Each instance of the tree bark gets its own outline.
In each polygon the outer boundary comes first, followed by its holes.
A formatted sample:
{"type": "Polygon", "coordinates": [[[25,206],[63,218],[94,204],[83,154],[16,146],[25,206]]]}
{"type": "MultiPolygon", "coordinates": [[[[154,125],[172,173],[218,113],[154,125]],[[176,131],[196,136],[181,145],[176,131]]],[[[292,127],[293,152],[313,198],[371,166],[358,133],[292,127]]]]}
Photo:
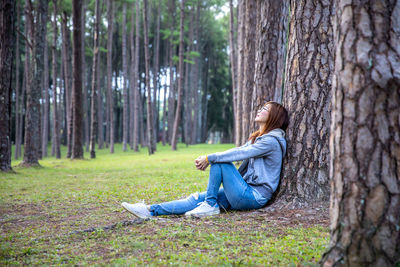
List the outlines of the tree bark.
{"type": "Polygon", "coordinates": [[[143,7],[144,29],[144,39],[145,61],[145,81],[147,92],[147,124],[148,146],[148,151],[149,155],[154,154],[153,139],[153,115],[151,95],[150,80],[149,71],[150,73],[150,57],[149,53],[148,28],[148,0],[143,0],[143,7]]]}
{"type": "MultiPolygon", "coordinates": [[[[98,74],[97,78],[97,82],[99,90],[97,96],[98,117],[98,149],[100,149],[104,148],[104,129],[103,122],[104,124],[103,115],[103,95],[104,89],[103,91],[104,85],[104,77],[102,76],[104,73],[104,64],[101,64],[100,50],[99,52],[98,50],[98,59],[97,59],[99,63],[97,67],[98,74]]],[[[99,35],[100,37],[100,32],[99,35]]]]}
{"type": "MultiPolygon", "coordinates": [[[[167,104],[167,100],[168,102],[167,95],[167,90],[166,81],[163,85],[164,92],[163,101],[163,108],[162,127],[162,144],[164,147],[167,141],[167,131],[166,126],[167,108],[166,110],[167,104]]],[[[169,48],[170,44],[171,43],[167,42],[165,48],[166,46],[165,53],[165,63],[167,63],[169,58],[169,48]]],[[[165,71],[162,75],[166,75],[165,71]]]]}
{"type": "Polygon", "coordinates": [[[127,3],[125,2],[123,3],[122,26],[122,56],[123,78],[123,126],[122,124],[123,132],[123,151],[127,151],[128,133],[128,128],[129,124],[128,119],[128,93],[127,82],[128,76],[127,53],[126,34],[127,36],[126,25],[126,15],[127,3]]]}
{"type": "MultiPolygon", "coordinates": [[[[191,76],[192,70],[191,63],[186,62],[185,75],[184,80],[185,78],[185,83],[183,88],[184,92],[184,103],[183,110],[184,118],[183,116],[184,122],[184,140],[187,147],[191,143],[191,136],[192,126],[191,128],[192,120],[192,114],[191,110],[192,106],[192,93],[193,89],[191,86],[192,79],[191,76]]],[[[193,9],[190,9],[188,16],[190,18],[189,25],[189,42],[187,46],[187,51],[190,52],[193,46],[193,26],[194,22],[193,13],[193,9]]],[[[190,60],[190,58],[187,59],[190,60]]]]}
{"type": "Polygon", "coordinates": [[[112,46],[114,15],[114,0],[107,0],[107,8],[108,14],[107,18],[108,24],[108,28],[107,51],[107,110],[106,114],[107,118],[107,128],[106,139],[110,146],[110,152],[114,154],[114,133],[113,110],[113,106],[112,83],[112,46]]]}
{"type": "Polygon", "coordinates": [[[314,202],[327,201],[329,196],[328,171],[329,154],[328,145],[330,118],[331,84],[331,78],[333,71],[333,41],[331,17],[333,13],[333,3],[328,1],[316,3],[312,0],[300,1],[291,1],[290,16],[291,20],[289,32],[288,49],[288,55],[283,102],[288,111],[290,119],[290,124],[287,131],[287,138],[288,142],[287,153],[283,165],[281,185],[278,197],[294,205],[308,205],[314,202]],[[321,14],[315,17],[311,14],[321,14]],[[305,15],[310,19],[304,19],[305,15]]]}
{"type": "Polygon", "coordinates": [[[255,85],[253,91],[250,120],[253,125],[252,130],[256,129],[256,125],[254,121],[257,114],[258,108],[268,101],[275,101],[281,104],[284,67],[287,26],[288,22],[288,15],[289,1],[286,0],[282,1],[259,1],[257,9],[259,14],[260,19],[257,23],[256,51],[255,66],[255,85]]]}
{"type": "Polygon", "coordinates": [[[72,152],[71,159],[83,159],[82,130],[83,123],[82,122],[83,115],[82,108],[82,77],[83,73],[82,64],[82,32],[81,34],[82,26],[82,9],[80,0],[73,0],[73,44],[73,78],[72,104],[73,120],[73,139],[72,152]]]}
{"type": "Polygon", "coordinates": [[[50,107],[49,100],[49,84],[48,55],[48,47],[47,38],[45,38],[44,49],[44,63],[43,84],[42,91],[44,91],[44,105],[42,104],[43,108],[42,125],[42,143],[41,141],[42,149],[42,157],[47,157],[48,153],[48,141],[49,119],[49,105],[50,107]]]}
{"type": "Polygon", "coordinates": [[[11,106],[12,84],[12,71],[15,42],[14,36],[15,18],[14,16],[16,3],[12,0],[3,0],[0,5],[0,58],[2,63],[0,65],[0,114],[2,114],[0,117],[0,170],[5,172],[12,171],[11,164],[11,106]]]}
{"type": "Polygon", "coordinates": [[[399,120],[400,108],[400,19],[400,1],[371,1],[366,3],[358,1],[350,2],[338,0],[334,20],[335,69],[332,86],[332,115],[330,145],[331,155],[330,159],[331,199],[330,211],[331,225],[331,243],[321,262],[323,266],[397,266],[400,261],[400,142],[399,138],[400,126],[399,120]]]}
{"type": "Polygon", "coordinates": [[[243,137],[242,128],[242,123],[243,125],[242,116],[243,90],[244,64],[244,60],[245,54],[244,56],[245,24],[246,15],[245,8],[245,0],[239,0],[238,7],[238,18],[239,16],[238,25],[238,51],[237,68],[238,66],[237,74],[238,72],[237,81],[237,104],[236,111],[238,115],[236,123],[235,136],[235,142],[236,146],[241,146],[243,137]]]}
{"type": "Polygon", "coordinates": [[[139,151],[139,119],[140,119],[139,115],[141,103],[140,102],[140,92],[139,69],[139,58],[140,36],[140,2],[136,1],[136,25],[135,48],[135,54],[134,77],[134,82],[133,80],[134,86],[134,109],[135,113],[134,118],[134,125],[133,129],[134,133],[134,151],[139,151]]]}
{"type": "Polygon", "coordinates": [[[169,40],[170,48],[169,57],[170,55],[169,62],[169,84],[168,107],[168,121],[167,126],[168,124],[168,141],[170,145],[172,142],[172,136],[175,113],[175,96],[174,71],[173,67],[174,65],[173,60],[175,47],[174,42],[173,35],[175,24],[175,0],[169,0],[168,11],[170,15],[170,33],[169,40]]]}
{"type": "Polygon", "coordinates": [[[156,103],[157,103],[158,78],[159,65],[160,43],[160,5],[157,6],[156,21],[156,33],[154,50],[153,76],[153,108],[152,106],[153,112],[153,141],[152,139],[153,150],[156,151],[158,138],[158,111],[156,103]]]}
{"type": "Polygon", "coordinates": [[[172,136],[171,146],[172,150],[177,150],[177,146],[179,130],[180,117],[182,101],[182,97],[183,75],[183,65],[184,43],[184,10],[185,0],[181,0],[180,12],[181,16],[180,21],[180,33],[179,56],[179,66],[178,89],[178,95],[177,108],[175,113],[175,117],[173,129],[172,136]]]}
{"type": "Polygon", "coordinates": [[[81,45],[82,67],[82,77],[83,99],[83,113],[84,137],[85,151],[89,153],[90,132],[89,123],[89,119],[88,96],[88,88],[89,86],[87,80],[86,58],[85,57],[85,38],[86,10],[86,2],[82,0],[82,10],[81,17],[82,15],[81,24],[81,35],[82,35],[81,39],[82,45],[81,45]]]}
{"type": "Polygon", "coordinates": [[[57,35],[57,0],[53,0],[53,8],[54,12],[53,17],[53,32],[52,55],[52,73],[53,95],[53,138],[54,150],[56,158],[59,159],[61,158],[60,146],[59,125],[58,115],[57,100],[57,64],[56,57],[57,35]]]}
{"type": "MultiPolygon", "coordinates": [[[[198,143],[198,139],[199,135],[198,132],[199,126],[198,128],[199,122],[198,124],[199,118],[199,94],[200,84],[199,80],[200,64],[200,58],[196,56],[195,61],[193,79],[193,109],[192,107],[193,113],[193,127],[192,132],[191,143],[194,144],[198,143]]],[[[200,43],[199,32],[200,13],[201,9],[201,1],[198,1],[197,4],[196,11],[194,37],[196,41],[194,45],[194,51],[199,52],[199,41],[200,43]]]]}
{"type": "MultiPolygon", "coordinates": [[[[230,13],[229,28],[229,35],[230,57],[231,72],[232,80],[232,94],[233,100],[234,122],[234,128],[235,130],[237,126],[236,125],[238,121],[238,117],[239,115],[237,109],[237,97],[238,99],[237,92],[237,60],[236,43],[234,42],[235,38],[235,34],[234,33],[235,29],[234,18],[234,12],[233,7],[232,0],[229,0],[230,13]]],[[[236,130],[234,132],[235,136],[236,134],[236,130]]],[[[235,139],[236,141],[236,136],[235,139]]]]}
{"type": "Polygon", "coordinates": [[[25,134],[24,155],[23,162],[20,164],[27,166],[32,166],[39,165],[40,132],[40,113],[41,80],[43,78],[44,60],[44,43],[46,39],[47,10],[48,6],[46,0],[39,0],[36,14],[35,35],[34,33],[35,39],[33,45],[34,50],[32,54],[33,74],[31,77],[30,85],[27,91],[27,104],[25,128],[25,134]]]}
{"type": "MultiPolygon", "coordinates": [[[[18,139],[19,137],[19,131],[20,109],[20,82],[19,78],[20,64],[20,42],[19,35],[17,32],[16,37],[16,49],[15,47],[16,53],[16,66],[15,75],[16,79],[15,88],[16,88],[15,93],[15,97],[16,101],[15,106],[15,147],[14,160],[18,159],[18,150],[17,146],[22,142],[18,139]]],[[[16,23],[15,27],[19,32],[20,26],[20,16],[19,7],[17,3],[16,4],[16,23]]]]}
{"type": "Polygon", "coordinates": [[[250,134],[249,129],[252,124],[250,120],[252,91],[254,87],[255,59],[255,50],[256,30],[257,2],[258,1],[252,0],[247,0],[245,4],[245,8],[246,16],[245,14],[244,49],[243,75],[242,80],[242,112],[241,110],[242,118],[242,143],[245,143],[249,137],[250,134]]]}

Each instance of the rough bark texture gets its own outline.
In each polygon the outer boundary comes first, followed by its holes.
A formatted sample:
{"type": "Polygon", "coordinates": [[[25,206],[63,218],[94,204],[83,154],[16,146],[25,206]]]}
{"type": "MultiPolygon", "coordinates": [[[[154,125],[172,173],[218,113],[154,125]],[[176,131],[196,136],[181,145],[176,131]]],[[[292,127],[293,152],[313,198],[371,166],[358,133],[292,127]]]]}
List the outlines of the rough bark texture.
{"type": "Polygon", "coordinates": [[[42,90],[44,98],[44,104],[42,104],[43,109],[42,124],[42,139],[41,143],[42,147],[42,157],[47,157],[48,153],[48,141],[49,119],[49,81],[48,76],[49,78],[48,61],[48,47],[47,38],[45,39],[44,48],[44,62],[43,83],[42,90]]]}
{"type": "Polygon", "coordinates": [[[82,22],[82,9],[80,0],[73,0],[73,57],[74,55],[73,64],[73,82],[72,101],[73,123],[73,137],[72,152],[71,159],[79,159],[83,158],[83,149],[82,142],[83,129],[82,95],[82,77],[83,73],[82,64],[82,36],[81,32],[82,28],[81,26],[82,22]]]}
{"type": "MultiPolygon", "coordinates": [[[[169,84],[168,107],[168,141],[170,145],[172,142],[172,136],[175,113],[175,90],[174,77],[173,60],[175,47],[174,42],[172,35],[170,35],[169,38],[170,49],[169,56],[169,84]]],[[[170,16],[170,31],[173,32],[175,25],[175,0],[169,0],[168,9],[170,16]]]]}
{"type": "Polygon", "coordinates": [[[86,11],[86,7],[87,1],[82,1],[81,26],[81,36],[82,34],[81,40],[82,44],[81,46],[82,68],[82,77],[83,109],[83,113],[84,137],[85,151],[89,153],[89,137],[90,133],[89,124],[89,119],[88,96],[88,88],[86,64],[85,53],[85,33],[86,15],[85,17],[86,11]]]}
{"type": "MultiPolygon", "coordinates": [[[[234,42],[235,38],[235,33],[234,12],[233,7],[232,0],[229,0],[230,13],[229,28],[229,35],[230,57],[231,72],[232,82],[232,93],[233,101],[234,123],[233,125],[234,129],[234,135],[236,135],[236,126],[238,117],[237,104],[237,60],[236,43],[234,42]]],[[[236,141],[236,137],[234,137],[235,142],[236,141]]]]}
{"type": "Polygon", "coordinates": [[[133,127],[134,135],[134,151],[139,151],[139,115],[141,103],[140,102],[140,93],[139,70],[139,58],[140,36],[140,2],[136,0],[136,20],[135,27],[136,25],[135,47],[135,54],[134,77],[134,85],[135,89],[134,98],[134,109],[135,113],[134,120],[134,129],[133,127]]]}
{"type": "Polygon", "coordinates": [[[279,1],[269,0],[267,1],[259,1],[257,7],[259,20],[257,22],[257,29],[255,65],[255,85],[253,92],[251,110],[251,116],[250,120],[253,125],[253,130],[256,128],[254,122],[258,108],[268,101],[273,101],[281,103],[281,98],[283,82],[286,38],[288,19],[289,0],[285,0],[279,1]]]}
{"type": "Polygon", "coordinates": [[[331,240],[330,247],[322,259],[323,266],[397,266],[400,261],[400,119],[400,1],[337,1],[337,3],[335,18],[334,40],[335,50],[335,71],[333,79],[332,116],[330,144],[331,157],[330,164],[330,176],[332,183],[330,215],[331,219],[331,240]]]}
{"type": "MultiPolygon", "coordinates": [[[[98,62],[99,62],[97,71],[98,71],[97,79],[98,89],[97,99],[98,123],[98,149],[102,149],[104,146],[104,130],[103,121],[104,123],[103,116],[103,95],[104,89],[103,91],[104,85],[104,79],[102,75],[104,72],[104,68],[102,64],[101,63],[100,51],[98,51],[98,62]]],[[[100,34],[99,32],[99,36],[100,38],[100,34]]]]}
{"type": "MultiPolygon", "coordinates": [[[[15,54],[16,58],[15,81],[16,79],[15,88],[15,100],[16,98],[15,105],[15,148],[14,159],[18,159],[17,147],[20,142],[18,133],[19,131],[20,109],[20,80],[19,76],[20,66],[20,42],[19,35],[17,32],[16,37],[16,43],[15,54]]],[[[19,7],[17,3],[16,4],[16,18],[15,27],[19,32],[20,26],[20,16],[19,7]]]]}
{"type": "MultiPolygon", "coordinates": [[[[192,67],[191,67],[189,62],[185,62],[185,75],[184,80],[185,78],[184,89],[184,104],[183,108],[184,140],[185,144],[188,145],[191,143],[191,136],[192,126],[191,128],[192,116],[191,108],[192,106],[191,102],[192,94],[191,95],[192,88],[190,82],[192,81],[191,74],[192,67]]],[[[193,44],[193,8],[189,12],[188,17],[190,18],[189,25],[189,42],[187,46],[187,51],[191,51],[193,44]]]]}
{"type": "Polygon", "coordinates": [[[283,103],[289,112],[290,122],[287,132],[288,147],[283,167],[279,196],[283,199],[296,205],[306,205],[313,202],[325,201],[329,199],[328,167],[329,157],[328,143],[330,119],[331,77],[333,70],[333,40],[331,20],[333,12],[333,3],[329,1],[316,2],[308,0],[306,1],[292,1],[290,8],[290,24],[288,44],[288,55],[283,103]]]}
{"type": "Polygon", "coordinates": [[[106,143],[110,144],[110,152],[114,154],[114,133],[113,110],[113,105],[112,82],[112,44],[113,32],[114,10],[114,0],[107,0],[107,9],[108,13],[107,15],[108,27],[107,50],[107,109],[106,113],[107,121],[106,143]]]}
{"type": "Polygon", "coordinates": [[[123,78],[123,126],[122,124],[123,132],[123,151],[127,151],[128,133],[128,125],[129,127],[128,120],[128,91],[127,82],[128,76],[127,53],[126,34],[127,36],[126,25],[126,14],[127,4],[125,1],[123,4],[123,12],[122,17],[123,15],[122,28],[123,32],[122,33],[122,56],[123,78]]]}
{"type": "Polygon", "coordinates": [[[235,142],[236,146],[242,145],[242,102],[243,98],[242,93],[243,83],[244,57],[244,39],[245,27],[244,29],[246,15],[245,10],[245,0],[239,0],[238,9],[239,18],[238,23],[238,43],[237,68],[238,66],[237,74],[238,72],[237,79],[237,104],[236,111],[238,115],[236,123],[235,136],[235,142]]]}
{"type": "Polygon", "coordinates": [[[144,29],[144,39],[145,61],[145,81],[147,92],[147,127],[148,145],[147,143],[148,149],[148,153],[153,155],[154,151],[153,143],[153,115],[151,95],[150,80],[150,57],[149,53],[148,26],[148,0],[143,0],[143,7],[144,29]]]}
{"type": "Polygon", "coordinates": [[[34,50],[32,54],[32,64],[33,74],[31,77],[30,85],[27,91],[27,105],[25,127],[25,134],[24,155],[23,162],[20,164],[29,166],[34,165],[39,165],[38,161],[40,144],[40,126],[40,107],[41,85],[41,81],[43,77],[44,63],[44,44],[46,40],[47,22],[47,14],[48,4],[46,0],[39,0],[38,3],[36,15],[35,34],[35,38],[33,46],[34,50]]]}
{"type": "Polygon", "coordinates": [[[0,5],[0,57],[1,61],[0,68],[0,143],[0,171],[11,171],[11,105],[12,83],[12,69],[14,53],[14,26],[15,1],[11,0],[3,0],[0,5]]]}
{"type": "Polygon", "coordinates": [[[154,51],[153,55],[154,59],[153,66],[153,107],[152,105],[153,113],[153,137],[152,141],[153,151],[156,151],[156,147],[158,139],[158,122],[159,120],[158,115],[158,111],[156,103],[157,99],[158,83],[159,62],[160,46],[160,18],[161,20],[160,8],[161,4],[157,6],[156,21],[156,31],[154,51]]]}
{"type": "Polygon", "coordinates": [[[179,72],[178,83],[178,95],[177,108],[175,114],[175,118],[174,122],[171,142],[171,146],[172,150],[177,150],[177,146],[179,130],[180,116],[182,103],[182,93],[183,81],[184,77],[183,73],[184,61],[183,63],[184,45],[184,10],[185,0],[181,0],[180,11],[181,9],[180,16],[180,32],[179,55],[179,67],[178,74],[179,72]]]}
{"type": "Polygon", "coordinates": [[[241,109],[242,123],[241,125],[242,129],[242,136],[241,134],[242,143],[245,143],[249,137],[249,127],[251,124],[250,118],[251,106],[251,101],[254,84],[255,63],[255,51],[256,29],[257,1],[253,0],[246,0],[245,3],[245,10],[246,14],[245,19],[244,44],[244,59],[243,66],[242,89],[242,111],[241,109]]]}
{"type": "Polygon", "coordinates": [[[61,158],[60,146],[59,125],[58,115],[57,98],[57,64],[56,57],[57,35],[57,0],[53,0],[53,19],[52,23],[53,25],[53,32],[52,55],[52,79],[53,87],[52,85],[53,91],[53,143],[55,155],[57,159],[61,158]]]}
{"type": "MultiPolygon", "coordinates": [[[[193,145],[194,144],[198,143],[198,139],[199,135],[198,136],[199,114],[199,95],[200,83],[199,79],[200,65],[200,58],[196,56],[195,61],[193,79],[193,109],[192,107],[193,113],[193,125],[191,141],[193,145]]],[[[193,51],[199,52],[199,41],[200,43],[199,34],[199,26],[201,6],[201,1],[198,0],[196,10],[195,26],[194,33],[194,37],[196,41],[193,47],[193,51]]]]}
{"type": "Polygon", "coordinates": [[[96,157],[95,147],[96,143],[97,123],[97,116],[98,118],[97,109],[97,101],[98,79],[98,63],[99,55],[98,57],[99,51],[99,31],[100,13],[100,9],[99,0],[96,0],[95,5],[95,13],[94,36],[94,40],[92,72],[91,103],[91,120],[90,143],[89,147],[91,159],[96,157]]]}

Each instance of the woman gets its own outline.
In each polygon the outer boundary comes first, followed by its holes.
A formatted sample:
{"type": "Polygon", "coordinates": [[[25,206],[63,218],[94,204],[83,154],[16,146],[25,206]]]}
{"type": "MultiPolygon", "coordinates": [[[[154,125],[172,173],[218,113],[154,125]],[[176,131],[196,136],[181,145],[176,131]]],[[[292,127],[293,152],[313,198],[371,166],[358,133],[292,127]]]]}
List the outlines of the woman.
{"type": "Polygon", "coordinates": [[[259,209],[267,203],[278,186],[283,158],[286,152],[285,131],[289,123],[288,112],[283,106],[275,102],[268,102],[258,111],[255,121],[260,129],[251,135],[248,142],[242,146],[230,149],[226,151],[198,157],[195,161],[196,168],[203,171],[211,164],[207,191],[202,193],[195,193],[184,199],[152,205],[146,205],[142,203],[130,204],[123,201],[122,206],[128,211],[137,217],[144,219],[160,215],[183,214],[198,217],[220,214],[220,208],[238,210],[259,209]],[[236,169],[232,162],[244,160],[240,167],[236,169]]]}

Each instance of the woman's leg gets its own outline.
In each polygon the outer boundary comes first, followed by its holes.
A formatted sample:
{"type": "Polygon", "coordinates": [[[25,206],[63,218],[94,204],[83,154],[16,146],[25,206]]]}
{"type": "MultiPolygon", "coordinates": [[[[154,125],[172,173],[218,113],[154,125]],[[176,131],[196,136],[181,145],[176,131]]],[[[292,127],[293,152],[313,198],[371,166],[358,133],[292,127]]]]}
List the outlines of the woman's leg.
{"type": "Polygon", "coordinates": [[[216,163],[211,165],[209,182],[205,199],[210,206],[214,206],[217,201],[218,191],[221,184],[223,184],[225,194],[228,201],[231,205],[232,209],[240,210],[253,209],[261,208],[266,202],[260,204],[256,199],[255,194],[257,194],[253,188],[246,183],[238,171],[232,163],[216,163]]]}
{"type": "MultiPolygon", "coordinates": [[[[150,212],[152,216],[165,215],[170,215],[175,214],[177,215],[186,213],[188,211],[192,210],[197,207],[199,203],[203,202],[205,200],[206,192],[199,193],[197,192],[192,194],[188,197],[184,199],[177,200],[156,204],[150,206],[150,212]]],[[[228,201],[222,187],[217,194],[217,200],[218,204],[226,210],[230,210],[230,205],[228,201]]]]}

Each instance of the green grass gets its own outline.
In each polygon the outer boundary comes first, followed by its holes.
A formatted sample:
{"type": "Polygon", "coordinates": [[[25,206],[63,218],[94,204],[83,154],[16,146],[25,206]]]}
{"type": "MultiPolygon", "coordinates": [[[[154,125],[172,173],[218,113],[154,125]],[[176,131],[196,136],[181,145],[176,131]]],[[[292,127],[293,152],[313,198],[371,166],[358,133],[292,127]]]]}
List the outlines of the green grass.
{"type": "MultiPolygon", "coordinates": [[[[147,203],[155,203],[184,197],[193,192],[206,190],[208,171],[202,172],[195,169],[194,160],[197,156],[231,148],[234,145],[197,145],[187,147],[180,143],[177,151],[171,151],[169,146],[164,147],[159,145],[155,155],[148,156],[146,148],[137,153],[132,151],[122,152],[121,145],[117,144],[115,148],[116,153],[111,155],[107,149],[97,151],[97,159],[89,159],[89,154],[85,153],[85,160],[56,159],[51,156],[40,161],[42,168],[24,168],[18,167],[19,160],[11,162],[16,174],[0,174],[0,265],[78,265],[113,265],[117,266],[138,265],[212,265],[236,266],[241,264],[248,265],[316,265],[328,242],[328,229],[318,225],[304,227],[304,225],[290,226],[272,224],[257,212],[230,212],[204,219],[190,219],[179,216],[162,217],[139,224],[118,227],[108,231],[99,230],[91,233],[70,234],[74,231],[105,226],[133,218],[120,207],[122,201],[135,202],[143,200],[147,203]]],[[[61,153],[65,157],[65,146],[61,153]]]]}

